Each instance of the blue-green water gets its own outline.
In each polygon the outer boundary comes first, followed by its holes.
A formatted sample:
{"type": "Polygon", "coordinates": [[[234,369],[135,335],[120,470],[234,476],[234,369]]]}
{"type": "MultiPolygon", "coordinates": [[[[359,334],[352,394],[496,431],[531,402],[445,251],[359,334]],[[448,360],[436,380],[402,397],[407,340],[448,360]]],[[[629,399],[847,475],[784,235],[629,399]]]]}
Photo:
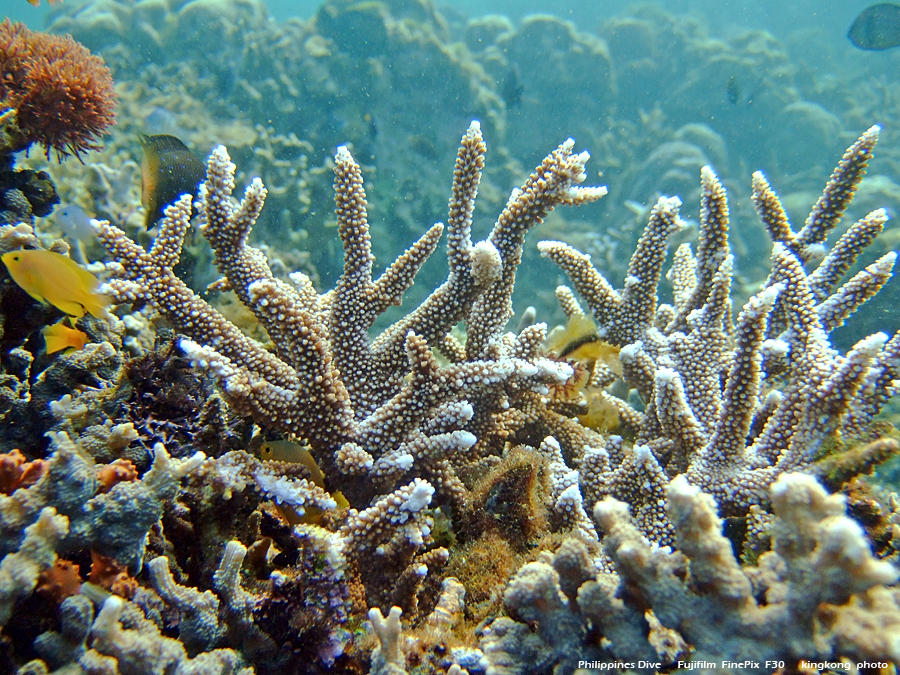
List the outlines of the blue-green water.
{"type": "MultiPolygon", "coordinates": [[[[871,3],[861,0],[851,2],[803,0],[784,2],[777,0],[763,0],[759,2],[716,2],[709,0],[676,0],[656,4],[673,13],[702,17],[716,32],[751,28],[766,30],[781,38],[806,29],[821,30],[837,41],[844,37],[854,17],[871,3]]],[[[470,0],[448,3],[438,3],[438,7],[447,7],[470,16],[478,16],[491,13],[504,14],[515,20],[533,13],[551,13],[564,19],[575,21],[582,25],[594,23],[618,14],[627,13],[634,7],[654,3],[638,2],[573,2],[565,0],[495,0],[481,1],[470,0]]],[[[292,17],[307,19],[312,17],[321,3],[311,0],[268,0],[267,5],[274,20],[282,21],[292,17]]],[[[22,21],[34,28],[40,28],[51,11],[45,0],[40,8],[31,7],[25,0],[8,0],[4,5],[4,14],[13,20],[22,21]]],[[[73,0],[65,0],[70,4],[83,4],[73,0]]]]}
{"type": "MultiPolygon", "coordinates": [[[[326,175],[318,173],[340,143],[354,146],[368,172],[373,228],[387,227],[377,244],[379,260],[385,264],[431,223],[445,219],[445,196],[457,140],[472,117],[484,123],[489,148],[505,157],[489,156],[490,196],[483,195],[475,230],[485,232],[506,195],[551,148],[569,136],[592,154],[591,181],[607,184],[611,193],[599,206],[553,219],[538,236],[564,239],[606,261],[609,276],[620,284],[627,255],[643,225],[641,210],[662,194],[681,196],[687,218],[697,219],[696,189],[699,166],[711,163],[730,192],[741,299],[767,274],[768,241],[749,203],[750,173],[764,170],[798,229],[844,148],[873,123],[884,127],[875,160],[844,226],[876,207],[900,208],[900,113],[900,49],[869,53],[852,46],[845,33],[866,2],[741,2],[593,3],[518,1],[385,4],[394,15],[385,35],[352,12],[323,23],[320,2],[269,1],[242,5],[255,14],[252,23],[223,12],[226,34],[217,29],[218,16],[203,26],[202,12],[172,28],[184,2],[171,2],[173,15],[147,19],[161,43],[149,46],[138,19],[121,19],[121,35],[94,19],[118,4],[67,0],[55,9],[31,7],[25,0],[5,0],[7,15],[37,28],[66,31],[106,57],[125,96],[114,136],[134,161],[141,160],[133,139],[137,133],[166,131],[180,134],[202,156],[216,143],[252,146],[215,129],[230,124],[246,131],[260,125],[276,136],[290,134],[307,147],[259,153],[245,170],[276,186],[289,174],[304,173],[301,206],[275,195],[270,200],[269,217],[289,225],[295,242],[313,242],[309,263],[327,288],[337,276],[341,257],[328,228],[330,206],[326,175]],[[561,22],[529,23],[535,13],[556,16],[561,22]],[[426,22],[416,5],[437,13],[426,22]],[[497,28],[488,15],[507,22],[508,28],[497,28]]],[[[899,327],[885,302],[865,308],[862,332],[899,327]]],[[[540,289],[521,288],[520,297],[558,319],[554,300],[540,289]]],[[[892,223],[865,263],[897,244],[892,223]]],[[[274,226],[256,233],[278,246],[288,234],[274,226]]]]}

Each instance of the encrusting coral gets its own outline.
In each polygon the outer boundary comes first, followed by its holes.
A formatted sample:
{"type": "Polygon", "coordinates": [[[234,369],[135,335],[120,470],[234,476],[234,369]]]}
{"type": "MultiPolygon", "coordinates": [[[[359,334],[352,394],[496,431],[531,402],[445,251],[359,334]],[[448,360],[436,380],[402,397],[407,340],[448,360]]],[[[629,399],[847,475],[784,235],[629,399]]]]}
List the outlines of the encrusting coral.
{"type": "Polygon", "coordinates": [[[162,514],[162,503],[176,493],[179,479],[198,467],[205,457],[201,452],[186,460],[172,459],[160,443],[155,447],[152,467],[137,481],[118,482],[110,488],[102,489],[94,462],[81,447],[72,441],[64,431],[51,434],[53,451],[44,474],[34,485],[20,488],[8,495],[0,495],[0,554],[11,555],[27,536],[27,528],[49,509],[67,518],[67,527],[55,550],[61,553],[88,546],[125,564],[140,565],[146,541],[146,533],[162,514]]]}

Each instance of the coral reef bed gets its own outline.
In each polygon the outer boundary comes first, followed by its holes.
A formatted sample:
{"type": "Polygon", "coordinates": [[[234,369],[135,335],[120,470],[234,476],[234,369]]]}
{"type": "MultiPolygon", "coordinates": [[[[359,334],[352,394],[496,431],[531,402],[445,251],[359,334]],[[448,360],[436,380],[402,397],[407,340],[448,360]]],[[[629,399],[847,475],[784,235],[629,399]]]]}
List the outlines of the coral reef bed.
{"type": "MultiPolygon", "coordinates": [[[[447,222],[429,228],[377,278],[361,167],[346,146],[334,155],[335,215],[345,264],[334,289],[320,294],[307,273],[280,279],[250,238],[268,194],[257,178],[234,200],[236,167],[223,145],[212,150],[196,206],[188,194],[168,207],[152,245],[144,247],[109,220],[92,223],[109,256],[102,273],[117,316],[85,320],[90,340],[82,350],[50,359],[24,335],[3,354],[4,454],[0,459],[0,668],[17,673],[477,673],[569,673],[618,665],[634,672],[672,672],[709,659],[731,673],[795,672],[805,660],[900,663],[900,600],[896,585],[900,520],[897,497],[864,479],[875,465],[900,453],[893,429],[877,417],[893,393],[900,366],[900,337],[874,333],[841,354],[828,337],[891,279],[896,254],[888,253],[853,275],[850,269],[887,222],[883,209],[860,219],[828,246],[873,155],[880,129],[871,127],[847,150],[803,227],[796,231],[764,175],[753,175],[754,204],[773,241],[770,276],[733,319],[729,213],[725,190],[711,167],[701,168],[699,241],[678,246],[666,275],[674,291],[672,304],[658,301],[670,237],[685,227],[678,197],[659,198],[637,243],[622,290],[613,288],[588,257],[565,243],[544,240],[538,249],[572,280],[555,293],[578,338],[554,341],[529,312],[511,333],[512,296],[528,233],[559,207],[578,207],[605,197],[606,187],[583,187],[589,155],[565,140],[512,193],[486,239],[473,243],[472,219],[487,152],[480,124],[472,122],[457,151],[447,222]],[[221,275],[208,293],[233,292],[258,324],[254,340],[187,286],[176,274],[194,206],[221,275]],[[447,231],[447,279],[400,319],[375,332],[376,318],[402,298],[447,231]],[[151,315],[158,328],[155,340],[146,336],[151,315]]],[[[40,247],[29,225],[0,228],[2,251],[40,247]]]]}

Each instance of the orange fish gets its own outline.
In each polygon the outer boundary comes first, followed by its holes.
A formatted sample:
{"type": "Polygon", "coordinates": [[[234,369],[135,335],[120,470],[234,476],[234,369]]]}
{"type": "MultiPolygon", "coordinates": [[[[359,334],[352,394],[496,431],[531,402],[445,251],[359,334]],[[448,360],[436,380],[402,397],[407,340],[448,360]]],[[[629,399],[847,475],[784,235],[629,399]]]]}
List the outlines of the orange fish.
{"type": "Polygon", "coordinates": [[[88,336],[83,332],[77,329],[66,326],[65,319],[57,323],[46,327],[42,329],[42,333],[45,339],[46,350],[47,354],[52,354],[58,351],[63,351],[67,354],[82,349],[87,342],[88,336]]]}
{"type": "Polygon", "coordinates": [[[80,318],[87,312],[98,318],[108,318],[107,308],[111,303],[111,298],[96,292],[100,283],[97,278],[66,256],[48,250],[16,250],[5,253],[0,258],[7,268],[12,279],[33,298],[43,303],[51,304],[70,316],[80,318]]]}
{"type": "MultiPolygon", "coordinates": [[[[26,0],[33,6],[38,7],[40,4],[40,0],[26,0]]],[[[48,2],[51,6],[62,2],[64,0],[48,0],[48,2]]]]}

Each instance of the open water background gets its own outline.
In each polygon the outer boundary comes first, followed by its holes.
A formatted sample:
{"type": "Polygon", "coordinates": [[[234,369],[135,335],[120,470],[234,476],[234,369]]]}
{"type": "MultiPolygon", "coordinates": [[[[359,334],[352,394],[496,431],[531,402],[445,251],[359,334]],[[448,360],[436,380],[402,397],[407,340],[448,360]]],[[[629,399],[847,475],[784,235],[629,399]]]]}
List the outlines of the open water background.
{"type": "MultiPolygon", "coordinates": [[[[702,93],[706,100],[672,100],[678,96],[664,89],[652,94],[670,120],[676,115],[680,124],[709,125],[727,141],[731,166],[716,165],[732,196],[734,241],[743,236],[743,287],[735,290],[745,298],[765,274],[769,243],[757,224],[745,226],[740,214],[752,213],[745,200],[751,171],[764,170],[787,204],[796,228],[802,224],[802,219],[844,148],[873,122],[885,127],[869,175],[882,177],[885,188],[850,214],[855,219],[876,206],[886,206],[893,217],[900,208],[900,135],[895,128],[900,117],[900,48],[881,52],[866,52],[853,47],[846,34],[854,18],[871,3],[861,0],[755,0],[751,1],[673,0],[658,3],[548,0],[460,0],[435,4],[447,15],[476,17],[491,14],[505,15],[517,26],[525,17],[537,13],[551,14],[574,23],[579,31],[602,35],[601,23],[615,17],[627,17],[650,5],[668,15],[696,20],[708,37],[726,42],[755,29],[772,34],[798,73],[793,80],[803,100],[829,113],[839,123],[839,130],[822,140],[805,127],[788,129],[784,139],[774,140],[773,130],[778,124],[760,102],[752,102],[755,75],[737,72],[739,104],[729,103],[725,72],[702,93]],[[770,159],[761,149],[777,145],[777,159],[770,159]],[[684,111],[696,110],[696,115],[684,118],[684,111]],[[851,92],[843,99],[834,92],[851,92]],[[820,155],[813,161],[811,152],[818,150],[820,155]]],[[[875,330],[895,331],[900,325],[895,307],[900,298],[897,279],[854,321],[858,329],[842,339],[842,347],[875,330]]],[[[609,209],[619,208],[612,218],[595,221],[590,227],[601,230],[620,218],[625,199],[647,205],[654,201],[653,188],[669,191],[650,173],[646,187],[607,201],[609,209]]],[[[52,11],[45,1],[36,9],[23,0],[0,0],[6,16],[43,29],[52,11]]],[[[279,23],[293,17],[310,20],[322,3],[308,0],[266,0],[272,18],[279,23]]],[[[608,170],[599,179],[596,172],[605,163],[601,148],[586,146],[593,153],[589,183],[620,187],[626,179],[608,170]]],[[[390,146],[403,129],[375,116],[380,142],[390,146]]],[[[522,158],[523,166],[533,166],[549,148],[535,141],[522,158]]],[[[576,109],[569,119],[555,119],[560,128],[549,135],[555,139],[574,134],[576,109]]],[[[891,221],[887,228],[894,233],[872,255],[898,248],[900,228],[891,221]]],[[[777,74],[758,73],[764,94],[782,85],[777,74]]],[[[685,200],[684,217],[696,217],[694,200],[680,188],[677,193],[685,200]]],[[[380,180],[375,179],[375,203],[381,188],[390,169],[379,160],[380,180]]],[[[388,247],[398,254],[411,240],[405,233],[388,247]]],[[[334,271],[319,263],[324,287],[330,287],[334,271]]],[[[618,77],[619,100],[638,100],[623,90],[625,79],[618,77]]],[[[65,0],[66,11],[95,0],[65,0]]],[[[446,122],[457,139],[463,127],[435,118],[434,125],[446,122]]],[[[423,219],[422,227],[445,217],[438,211],[423,219]]],[[[624,104],[616,110],[617,117],[635,116],[624,104]]],[[[608,270],[614,284],[621,285],[621,271],[608,270]]],[[[510,121],[523,112],[511,106],[508,116],[510,121]]],[[[623,248],[615,257],[625,261],[630,253],[623,248]]],[[[698,64],[680,64],[682,73],[698,64]]],[[[525,96],[540,97],[541,93],[526,90],[525,96]]],[[[599,129],[607,123],[601,119],[592,121],[599,129]]],[[[604,92],[587,92],[588,96],[602,97],[604,92]]],[[[313,164],[322,162],[322,157],[313,156],[313,164]]],[[[544,310],[552,311],[552,297],[544,310]]],[[[653,152],[647,147],[638,158],[653,152]]],[[[576,137],[580,150],[584,136],[576,137]]],[[[389,259],[380,252],[380,264],[389,259]]],[[[554,274],[549,266],[542,273],[554,274]]]]}
{"type": "MultiPolygon", "coordinates": [[[[823,34],[835,40],[845,39],[847,30],[855,16],[871,3],[864,1],[770,0],[731,2],[720,2],[712,0],[669,0],[662,3],[553,0],[458,0],[454,2],[437,3],[439,7],[450,7],[472,16],[494,13],[504,14],[514,21],[533,13],[550,13],[582,25],[596,22],[613,15],[627,13],[636,6],[655,5],[668,12],[703,17],[715,32],[751,28],[768,30],[778,38],[789,37],[791,33],[808,29],[822,30],[823,34]]],[[[41,28],[50,8],[45,3],[39,8],[32,7],[24,0],[2,0],[5,15],[16,21],[22,21],[34,28],[41,28]]],[[[311,18],[321,3],[313,0],[266,0],[273,18],[280,21],[294,16],[306,19],[311,18]]],[[[848,42],[847,49],[852,49],[848,42]]]]}

